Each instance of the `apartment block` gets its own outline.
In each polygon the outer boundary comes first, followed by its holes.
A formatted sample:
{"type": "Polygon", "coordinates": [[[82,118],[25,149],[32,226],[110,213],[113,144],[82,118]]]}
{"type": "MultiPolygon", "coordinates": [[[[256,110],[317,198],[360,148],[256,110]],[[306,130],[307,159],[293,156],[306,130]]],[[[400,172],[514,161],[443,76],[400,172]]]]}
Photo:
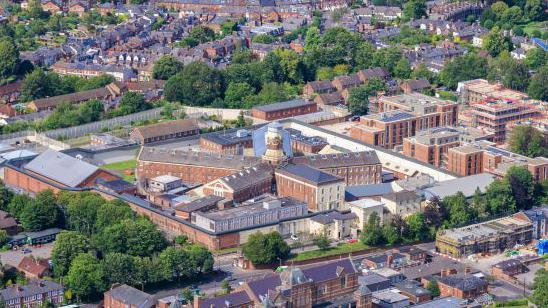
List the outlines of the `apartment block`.
{"type": "Polygon", "coordinates": [[[482,149],[472,145],[468,144],[448,149],[448,160],[447,169],[452,172],[460,176],[467,176],[477,174],[484,172],[483,163],[483,155],[484,151],[482,149]]]}
{"type": "Polygon", "coordinates": [[[459,94],[459,103],[467,104],[471,104],[482,101],[489,98],[501,99],[522,100],[526,99],[527,95],[524,93],[506,88],[501,83],[490,83],[486,80],[482,79],[476,79],[457,83],[458,85],[457,91],[459,94]]]}
{"type": "Polygon", "coordinates": [[[494,99],[488,98],[488,99],[475,103],[471,104],[471,109],[472,125],[475,127],[484,127],[495,132],[494,142],[501,142],[505,140],[507,136],[509,125],[516,122],[521,121],[540,116],[540,111],[536,108],[530,105],[517,100],[503,99],[494,99]]]}
{"type": "Polygon", "coordinates": [[[457,147],[465,143],[475,142],[481,140],[492,140],[495,134],[471,127],[441,127],[425,131],[419,132],[413,137],[405,138],[403,142],[403,154],[405,155],[433,165],[437,167],[448,168],[449,149],[457,147]]]}

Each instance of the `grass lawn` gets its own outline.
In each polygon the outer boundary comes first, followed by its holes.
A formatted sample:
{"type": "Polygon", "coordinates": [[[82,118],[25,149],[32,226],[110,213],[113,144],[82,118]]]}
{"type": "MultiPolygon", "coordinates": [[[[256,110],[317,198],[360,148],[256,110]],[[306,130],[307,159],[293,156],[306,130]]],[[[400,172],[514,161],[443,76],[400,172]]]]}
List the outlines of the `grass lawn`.
{"type": "Polygon", "coordinates": [[[316,250],[299,253],[295,256],[288,260],[291,261],[300,261],[339,254],[348,253],[364,250],[370,248],[370,247],[358,241],[359,242],[353,243],[340,243],[338,246],[330,248],[326,250],[316,250]]]}
{"type": "Polygon", "coordinates": [[[222,249],[213,251],[211,252],[215,255],[219,255],[233,253],[237,252],[237,248],[225,248],[227,249],[222,249]]]}
{"type": "Polygon", "coordinates": [[[132,160],[124,161],[108,164],[102,165],[101,167],[105,169],[117,171],[125,170],[130,169],[135,169],[136,165],[136,160],[134,159],[132,160]]]}
{"type": "Polygon", "coordinates": [[[108,164],[102,165],[101,168],[108,170],[114,171],[126,181],[130,182],[131,183],[135,181],[135,176],[133,175],[128,175],[122,172],[123,171],[129,169],[134,170],[136,166],[136,160],[127,160],[129,161],[124,161],[108,164]]]}
{"type": "Polygon", "coordinates": [[[532,22],[528,24],[524,27],[524,31],[528,34],[530,34],[535,30],[537,30],[541,32],[541,34],[548,31],[548,22],[546,21],[541,21],[537,22],[532,22]]]}

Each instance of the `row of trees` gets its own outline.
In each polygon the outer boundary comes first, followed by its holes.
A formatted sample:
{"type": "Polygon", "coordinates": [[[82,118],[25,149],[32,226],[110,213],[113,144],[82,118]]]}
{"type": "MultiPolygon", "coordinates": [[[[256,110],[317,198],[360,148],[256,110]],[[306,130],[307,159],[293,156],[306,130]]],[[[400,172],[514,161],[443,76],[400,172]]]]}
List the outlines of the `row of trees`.
{"type": "Polygon", "coordinates": [[[64,282],[79,299],[91,299],[105,291],[114,283],[123,283],[143,288],[148,285],[171,281],[177,282],[184,278],[189,279],[196,278],[212,270],[213,260],[211,253],[203,246],[189,243],[185,240],[180,241],[178,246],[170,246],[162,233],[146,217],[136,216],[126,203],[118,199],[107,201],[98,194],[89,192],[75,192],[61,191],[56,200],[64,215],[64,227],[69,230],[59,234],[52,250],[53,273],[64,282]]]}
{"type": "Polygon", "coordinates": [[[523,29],[524,25],[530,22],[540,21],[544,21],[546,17],[545,9],[545,5],[542,0],[527,0],[525,1],[499,1],[492,4],[491,6],[484,10],[480,18],[481,25],[489,29],[496,27],[508,30],[513,30],[513,32],[519,35],[523,35],[523,29]]]}
{"type": "Polygon", "coordinates": [[[391,245],[403,242],[412,242],[435,238],[436,229],[458,227],[468,224],[485,220],[502,215],[511,214],[519,210],[527,209],[536,204],[546,204],[548,200],[548,181],[534,185],[532,174],[524,167],[511,167],[504,178],[500,180],[496,180],[487,187],[485,193],[480,193],[479,188],[469,201],[462,192],[446,197],[441,200],[434,199],[428,202],[422,213],[416,213],[409,216],[404,219],[398,215],[393,216],[391,220],[385,221],[381,227],[380,218],[375,214],[370,215],[363,232],[361,239],[365,244],[375,246],[385,244],[391,245]]]}
{"type": "Polygon", "coordinates": [[[41,191],[34,199],[24,195],[14,195],[2,185],[0,189],[0,209],[7,211],[16,217],[26,231],[37,231],[53,227],[68,229],[57,236],[52,252],[53,275],[66,284],[79,299],[93,299],[109,288],[114,283],[123,283],[142,288],[151,285],[168,282],[178,282],[182,279],[198,279],[203,274],[210,272],[213,266],[212,253],[202,246],[190,243],[182,236],[176,239],[177,246],[171,245],[153,223],[143,216],[136,216],[126,203],[118,199],[107,201],[97,193],[61,191],[57,196],[50,190],[41,191]]]}

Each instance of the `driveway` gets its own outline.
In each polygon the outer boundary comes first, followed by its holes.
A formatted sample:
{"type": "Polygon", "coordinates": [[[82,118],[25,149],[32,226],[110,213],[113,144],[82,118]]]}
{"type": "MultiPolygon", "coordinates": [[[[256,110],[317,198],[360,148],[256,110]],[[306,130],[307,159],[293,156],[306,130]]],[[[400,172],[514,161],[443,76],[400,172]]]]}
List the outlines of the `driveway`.
{"type": "Polygon", "coordinates": [[[40,246],[42,247],[35,246],[37,247],[28,246],[26,247],[32,251],[31,253],[24,254],[21,247],[17,250],[11,250],[3,252],[0,252],[0,257],[2,264],[11,266],[16,267],[20,262],[24,256],[33,256],[36,258],[49,259],[51,256],[51,251],[53,247],[53,243],[49,243],[40,246]]]}

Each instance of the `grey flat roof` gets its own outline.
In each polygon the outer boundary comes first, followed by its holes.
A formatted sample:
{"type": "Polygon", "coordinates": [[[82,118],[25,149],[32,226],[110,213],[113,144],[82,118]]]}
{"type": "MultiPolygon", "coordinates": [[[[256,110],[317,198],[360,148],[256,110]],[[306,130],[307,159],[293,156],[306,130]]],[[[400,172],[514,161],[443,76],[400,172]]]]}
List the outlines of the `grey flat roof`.
{"type": "Polygon", "coordinates": [[[310,167],[306,165],[287,165],[286,167],[276,170],[276,173],[280,173],[286,175],[292,175],[299,178],[309,181],[316,184],[321,184],[333,182],[342,181],[343,179],[317,169],[310,167]]]}
{"type": "Polygon", "coordinates": [[[24,166],[24,168],[35,173],[70,187],[76,187],[99,169],[98,167],[63,153],[51,150],[46,150],[24,166]]]}
{"type": "Polygon", "coordinates": [[[459,299],[455,297],[442,297],[444,298],[440,298],[432,300],[428,302],[423,303],[414,305],[414,307],[419,308],[437,308],[441,307],[446,308],[459,308],[463,306],[461,304],[463,300],[459,299]]]}
{"type": "Polygon", "coordinates": [[[464,177],[446,181],[441,182],[434,186],[430,188],[426,188],[425,190],[428,194],[442,198],[452,195],[460,191],[467,197],[473,196],[478,187],[482,192],[485,192],[486,187],[494,181],[494,175],[485,173],[478,174],[464,177]]]}

